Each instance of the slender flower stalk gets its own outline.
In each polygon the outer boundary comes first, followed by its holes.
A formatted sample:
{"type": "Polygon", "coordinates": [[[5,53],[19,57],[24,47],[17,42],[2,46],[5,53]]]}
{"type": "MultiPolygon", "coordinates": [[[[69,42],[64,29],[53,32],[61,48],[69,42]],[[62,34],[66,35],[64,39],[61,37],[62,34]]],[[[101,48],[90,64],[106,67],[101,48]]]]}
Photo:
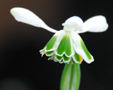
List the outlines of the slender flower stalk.
{"type": "Polygon", "coordinates": [[[70,61],[70,63],[65,65],[62,75],[61,80],[60,86],[60,90],[79,90],[80,82],[81,74],[80,69],[80,65],[74,62],[73,65],[70,61]]]}
{"type": "Polygon", "coordinates": [[[94,61],[94,59],[92,55],[90,53],[85,45],[84,41],[82,39],[79,35],[79,33],[92,32],[96,33],[99,32],[103,32],[107,30],[108,26],[107,22],[105,17],[101,15],[95,16],[90,18],[84,22],[83,21],[80,17],[76,16],[73,16],[69,18],[62,24],[63,28],[62,30],[56,30],[50,27],[44,23],[44,21],[39,18],[39,17],[29,10],[24,8],[19,7],[15,7],[10,10],[11,13],[17,21],[21,22],[37,27],[42,28],[49,31],[53,33],[55,33],[49,41],[44,47],[44,48],[40,50],[41,55],[43,56],[44,54],[49,57],[48,60],[53,60],[56,62],[62,63],[66,63],[65,68],[64,68],[61,80],[61,90],[77,90],[79,89],[80,79],[80,67],[79,65],[83,60],[89,64],[94,61]]]}

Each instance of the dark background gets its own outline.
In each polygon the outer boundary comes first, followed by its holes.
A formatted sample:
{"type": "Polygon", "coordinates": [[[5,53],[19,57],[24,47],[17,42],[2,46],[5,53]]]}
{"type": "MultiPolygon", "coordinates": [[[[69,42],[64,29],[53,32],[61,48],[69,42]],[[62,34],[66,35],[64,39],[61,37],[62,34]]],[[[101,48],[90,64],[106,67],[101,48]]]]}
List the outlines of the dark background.
{"type": "Polygon", "coordinates": [[[17,22],[14,19],[10,14],[10,9],[14,7],[23,7],[31,10],[32,11],[44,20],[49,26],[58,30],[62,29],[61,25],[65,20],[71,16],[77,15],[81,17],[84,21],[89,18],[96,15],[104,15],[107,19],[109,26],[108,30],[106,32],[100,33],[88,33],[80,34],[84,41],[87,47],[95,59],[95,62],[88,64],[84,62],[81,65],[81,72],[82,76],[81,80],[80,89],[78,90],[113,90],[113,84],[112,86],[113,78],[113,57],[112,59],[113,53],[113,29],[113,21],[113,9],[112,0],[105,0],[107,1],[101,0],[0,0],[0,90],[55,90],[59,90],[60,83],[60,79],[64,64],[62,64],[56,63],[52,61],[48,61],[46,56],[45,55],[42,59],[39,52],[49,40],[52,37],[53,33],[51,33],[43,29],[37,28],[32,26],[17,22]]]}

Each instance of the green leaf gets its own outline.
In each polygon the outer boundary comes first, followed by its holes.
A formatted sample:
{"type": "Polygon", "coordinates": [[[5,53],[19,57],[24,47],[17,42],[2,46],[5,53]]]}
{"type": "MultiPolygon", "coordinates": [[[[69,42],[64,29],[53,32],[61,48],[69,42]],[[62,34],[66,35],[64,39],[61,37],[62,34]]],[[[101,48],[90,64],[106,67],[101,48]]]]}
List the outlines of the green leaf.
{"type": "Polygon", "coordinates": [[[80,80],[81,76],[80,69],[80,65],[74,62],[73,61],[73,65],[72,62],[70,62],[70,63],[65,65],[62,75],[61,80],[60,86],[60,90],[79,90],[80,80]]]}

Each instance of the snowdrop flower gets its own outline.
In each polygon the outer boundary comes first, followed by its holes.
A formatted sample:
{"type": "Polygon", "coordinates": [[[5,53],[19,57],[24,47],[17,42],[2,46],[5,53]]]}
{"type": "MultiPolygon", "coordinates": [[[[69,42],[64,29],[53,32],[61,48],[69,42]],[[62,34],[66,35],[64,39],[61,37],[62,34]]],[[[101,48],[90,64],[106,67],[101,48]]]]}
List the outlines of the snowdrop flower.
{"type": "Polygon", "coordinates": [[[43,57],[44,53],[46,56],[49,56],[49,60],[53,60],[62,63],[70,63],[68,62],[73,61],[77,63],[81,63],[82,61],[83,60],[89,63],[93,62],[94,60],[93,56],[92,56],[86,47],[82,39],[79,35],[79,33],[92,32],[103,32],[107,30],[108,26],[107,22],[105,17],[101,15],[95,16],[90,18],[84,22],[83,21],[80,17],[76,16],[73,16],[69,18],[62,24],[63,28],[62,30],[58,31],[54,29],[53,29],[48,26],[37,16],[34,13],[27,9],[19,7],[14,7],[16,8],[12,8],[10,12],[12,12],[11,13],[17,21],[32,25],[33,26],[42,28],[47,30],[53,33],[56,33],[53,36],[45,46],[40,52],[42,55],[43,57]]]}

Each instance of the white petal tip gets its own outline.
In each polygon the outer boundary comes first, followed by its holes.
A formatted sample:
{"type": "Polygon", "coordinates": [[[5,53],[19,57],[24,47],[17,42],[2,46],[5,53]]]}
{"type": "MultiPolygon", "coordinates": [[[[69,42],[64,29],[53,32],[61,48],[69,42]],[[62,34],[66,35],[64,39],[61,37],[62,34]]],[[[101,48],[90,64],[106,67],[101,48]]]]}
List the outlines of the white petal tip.
{"type": "Polygon", "coordinates": [[[83,33],[88,31],[91,32],[96,32],[94,33],[99,32],[103,32],[107,30],[109,25],[108,25],[107,21],[105,17],[101,15],[96,16],[92,17],[85,21],[83,26],[84,30],[81,32],[79,33],[83,33]]]}
{"type": "Polygon", "coordinates": [[[91,60],[86,63],[90,64],[95,61],[93,60],[91,60]]]}
{"type": "Polygon", "coordinates": [[[12,8],[10,11],[11,15],[14,16],[15,10],[15,8],[12,8]]]}
{"type": "Polygon", "coordinates": [[[25,24],[24,18],[21,18],[24,16],[25,18],[24,14],[24,12],[25,14],[27,9],[19,7],[15,7],[10,10],[11,15],[15,18],[16,21],[24,22],[25,24]]]}
{"type": "Polygon", "coordinates": [[[15,7],[11,9],[10,12],[13,17],[18,21],[19,21],[16,17],[18,16],[18,12],[22,11],[20,10],[24,8],[15,7]]]}
{"type": "Polygon", "coordinates": [[[95,61],[94,60],[94,59],[93,56],[91,60],[85,60],[86,63],[90,64],[95,61]]]}
{"type": "Polygon", "coordinates": [[[11,15],[12,14],[18,11],[24,10],[28,10],[27,9],[20,7],[15,7],[11,9],[10,10],[11,15]]]}
{"type": "Polygon", "coordinates": [[[15,11],[16,7],[15,7],[11,9],[10,10],[11,15],[14,11],[15,11]]]}

